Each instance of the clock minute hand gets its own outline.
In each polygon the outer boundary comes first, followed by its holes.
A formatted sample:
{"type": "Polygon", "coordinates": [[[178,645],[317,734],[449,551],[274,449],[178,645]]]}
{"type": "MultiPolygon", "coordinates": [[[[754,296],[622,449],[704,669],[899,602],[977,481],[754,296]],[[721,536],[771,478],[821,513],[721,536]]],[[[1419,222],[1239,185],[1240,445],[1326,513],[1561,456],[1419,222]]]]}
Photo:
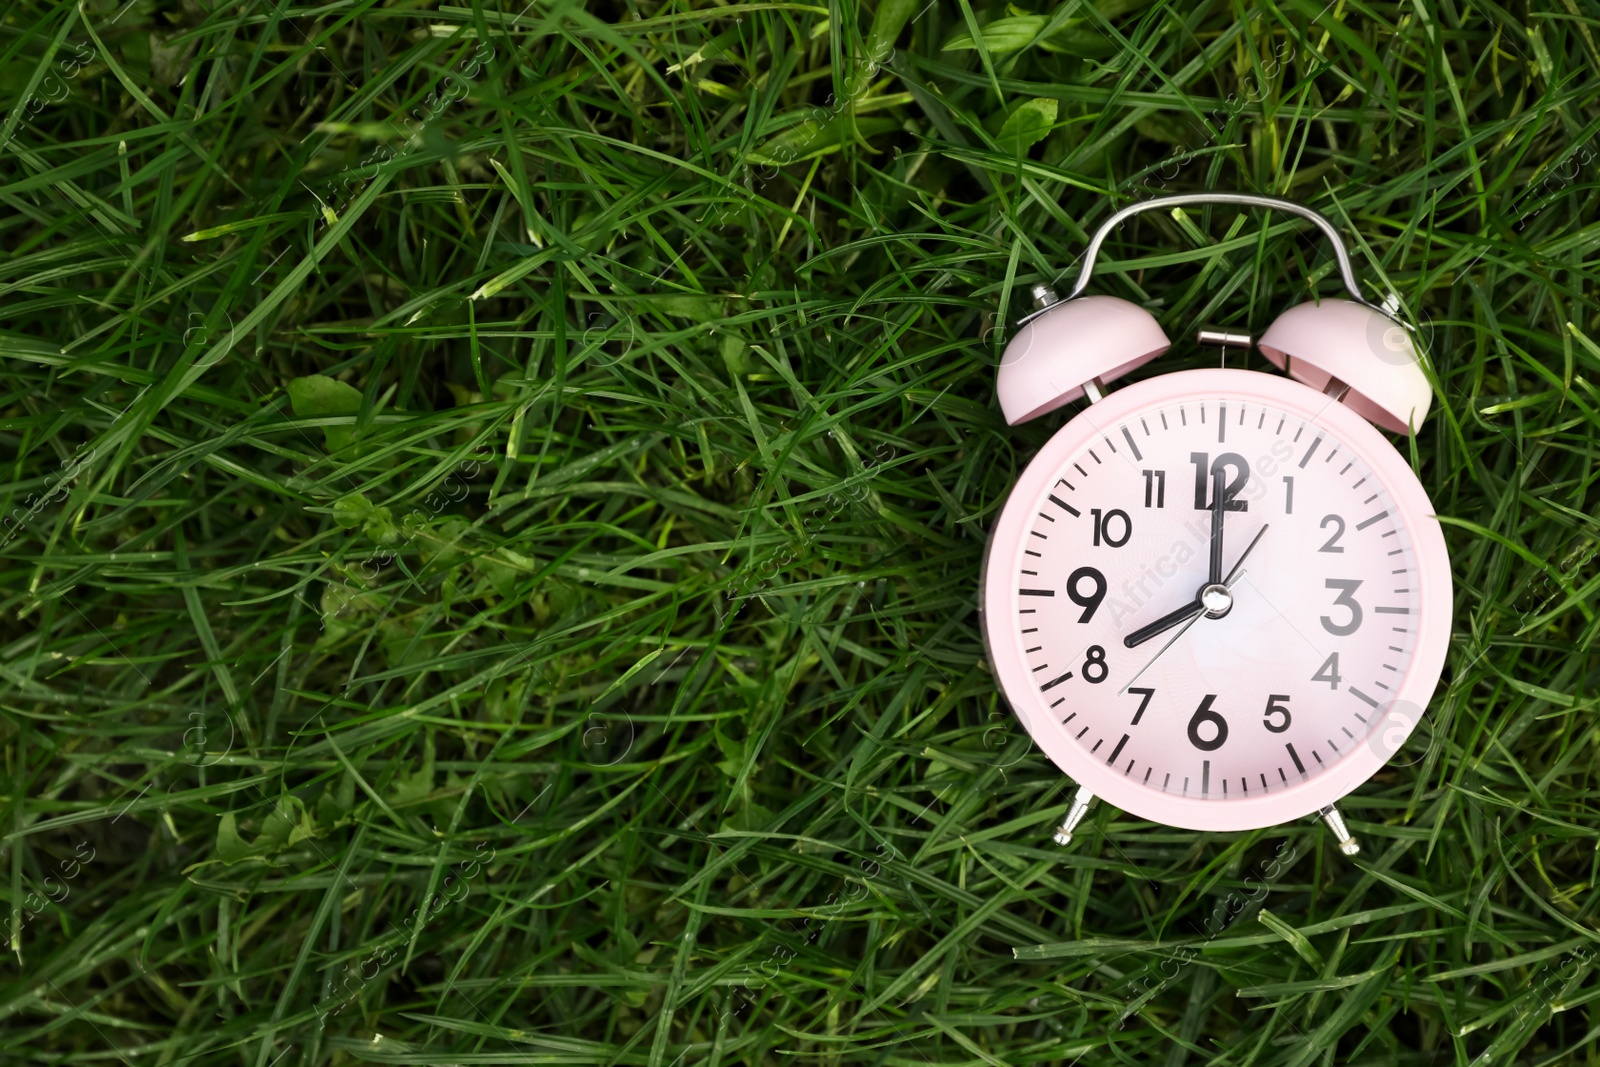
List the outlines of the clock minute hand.
{"type": "Polygon", "coordinates": [[[1224,497],[1224,471],[1220,467],[1213,472],[1213,512],[1210,543],[1208,585],[1216,585],[1223,582],[1223,534],[1226,509],[1224,497]]]}

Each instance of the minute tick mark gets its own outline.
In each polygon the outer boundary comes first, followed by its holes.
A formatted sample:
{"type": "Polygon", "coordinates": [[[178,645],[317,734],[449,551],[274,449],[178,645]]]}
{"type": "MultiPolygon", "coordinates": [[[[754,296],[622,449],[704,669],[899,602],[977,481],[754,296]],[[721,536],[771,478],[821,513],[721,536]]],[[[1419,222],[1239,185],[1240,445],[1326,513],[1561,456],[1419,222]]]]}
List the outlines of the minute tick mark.
{"type": "Polygon", "coordinates": [[[1041,688],[1042,693],[1070,679],[1074,676],[1072,671],[1069,670],[1060,676],[1044,684],[1041,688]]]}
{"type": "Polygon", "coordinates": [[[1305,768],[1292,743],[1286,743],[1286,749],[1294,765],[1299,773],[1303,776],[1306,774],[1305,768]]]}
{"type": "Polygon", "coordinates": [[[1133,454],[1136,461],[1142,461],[1142,454],[1134,440],[1129,429],[1125,425],[1122,429],[1122,433],[1133,454]]]}
{"type": "Polygon", "coordinates": [[[1348,692],[1370,706],[1376,709],[1379,705],[1378,702],[1354,687],[1349,687],[1348,692]]]}

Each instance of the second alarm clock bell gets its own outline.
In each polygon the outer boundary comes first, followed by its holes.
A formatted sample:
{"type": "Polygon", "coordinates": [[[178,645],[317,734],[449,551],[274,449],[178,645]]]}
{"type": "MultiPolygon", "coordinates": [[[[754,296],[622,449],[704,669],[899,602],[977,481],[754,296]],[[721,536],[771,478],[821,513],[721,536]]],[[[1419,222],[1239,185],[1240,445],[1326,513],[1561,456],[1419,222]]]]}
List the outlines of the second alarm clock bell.
{"type": "Polygon", "coordinates": [[[1216,192],[1159,198],[1117,211],[1091,238],[1077,282],[1064,300],[1037,286],[1036,308],[1007,347],[999,372],[999,401],[1009,424],[1023,423],[1085,396],[1090,403],[1055,433],[1018,479],[991,534],[982,577],[982,619],[989,659],[1008,702],[1039,747],[1080,786],[1055,839],[1065,845],[1097,796],[1152,822],[1203,830],[1250,830],[1320,813],[1347,855],[1358,849],[1334,804],[1383,766],[1420,719],[1441,674],[1451,626],[1451,577],[1442,533],[1422,485],[1383,432],[1414,433],[1427,415],[1431,392],[1406,329],[1362,295],[1338,231],[1322,215],[1290,200],[1216,192]],[[1236,205],[1287,212],[1316,224],[1334,250],[1348,299],[1323,299],[1288,309],[1263,333],[1258,348],[1285,375],[1245,370],[1192,370],[1160,375],[1111,391],[1112,382],[1165,353],[1172,343],[1149,310],[1111,296],[1085,295],[1101,245],[1120,222],[1138,212],[1202,204],[1236,205]]]}

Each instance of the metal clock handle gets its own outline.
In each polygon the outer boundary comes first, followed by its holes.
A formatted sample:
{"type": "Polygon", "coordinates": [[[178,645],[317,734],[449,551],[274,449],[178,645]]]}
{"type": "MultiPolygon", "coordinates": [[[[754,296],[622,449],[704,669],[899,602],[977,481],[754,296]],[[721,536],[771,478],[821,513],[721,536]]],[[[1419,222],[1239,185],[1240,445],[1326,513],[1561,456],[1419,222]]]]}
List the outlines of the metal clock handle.
{"type": "Polygon", "coordinates": [[[1243,193],[1214,192],[1172,195],[1134,203],[1118,211],[1105,221],[1094,234],[1085,253],[1078,279],[1065,299],[1071,300],[1082,294],[1089,284],[1100,248],[1112,231],[1124,220],[1142,212],[1164,208],[1203,204],[1228,204],[1277,210],[1304,218],[1317,226],[1332,244],[1345,290],[1356,302],[1371,307],[1377,307],[1364,297],[1355,278],[1349,254],[1336,229],[1328,219],[1317,211],[1295,202],[1283,199],[1243,193]]]}

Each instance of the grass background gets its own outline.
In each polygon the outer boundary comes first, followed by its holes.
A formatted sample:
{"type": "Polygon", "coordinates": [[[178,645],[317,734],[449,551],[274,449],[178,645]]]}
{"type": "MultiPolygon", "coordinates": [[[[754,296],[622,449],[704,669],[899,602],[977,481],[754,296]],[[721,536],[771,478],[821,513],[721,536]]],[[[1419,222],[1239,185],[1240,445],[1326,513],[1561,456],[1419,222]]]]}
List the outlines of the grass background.
{"type": "MultiPolygon", "coordinates": [[[[1589,2],[1000,5],[996,2],[486,4],[23,0],[1,18],[0,403],[0,720],[4,749],[0,1062],[20,1064],[1027,1064],[1596,1063],[1597,1043],[1596,529],[1596,10],[1589,2]],[[1069,412],[1008,430],[993,398],[993,368],[1030,285],[1062,277],[1099,220],[1130,199],[1209,188],[1279,193],[1316,205],[1353,237],[1359,276],[1418,320],[1437,382],[1433,416],[1408,453],[1444,520],[1457,582],[1457,630],[1432,714],[1404,754],[1344,806],[1367,851],[1346,861],[1314,822],[1223,836],[1170,831],[1101,807],[1068,852],[1048,842],[1070,786],[1018,732],[984,664],[975,608],[984,534],[1017,471],[1069,412]]],[[[1131,222],[1110,245],[1096,289],[1149,303],[1179,346],[1141,376],[1214,360],[1185,341],[1199,325],[1252,330],[1334,281],[1329,253],[1303,225],[1221,210],[1131,222]]]]}

